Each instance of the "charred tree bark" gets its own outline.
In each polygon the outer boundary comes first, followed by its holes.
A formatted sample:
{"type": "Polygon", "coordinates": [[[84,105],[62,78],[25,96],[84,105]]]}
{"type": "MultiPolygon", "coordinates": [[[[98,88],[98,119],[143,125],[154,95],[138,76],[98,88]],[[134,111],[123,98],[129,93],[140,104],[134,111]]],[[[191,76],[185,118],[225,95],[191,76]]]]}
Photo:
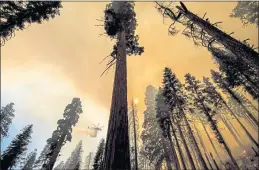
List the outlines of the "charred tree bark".
{"type": "Polygon", "coordinates": [[[162,163],[164,159],[164,155],[161,155],[159,159],[157,161],[155,165],[155,170],[160,170],[162,163]]]}
{"type": "Polygon", "coordinates": [[[167,168],[169,170],[173,170],[172,166],[171,165],[171,161],[170,156],[167,151],[166,153],[165,151],[164,156],[166,162],[167,168]]]}
{"type": "Polygon", "coordinates": [[[113,90],[112,100],[110,114],[106,143],[104,159],[104,170],[115,170],[119,169],[130,170],[130,158],[129,145],[128,122],[128,117],[127,94],[127,79],[126,56],[126,43],[125,32],[124,30],[119,33],[118,38],[119,43],[118,44],[118,51],[117,56],[115,76],[113,90]]]}

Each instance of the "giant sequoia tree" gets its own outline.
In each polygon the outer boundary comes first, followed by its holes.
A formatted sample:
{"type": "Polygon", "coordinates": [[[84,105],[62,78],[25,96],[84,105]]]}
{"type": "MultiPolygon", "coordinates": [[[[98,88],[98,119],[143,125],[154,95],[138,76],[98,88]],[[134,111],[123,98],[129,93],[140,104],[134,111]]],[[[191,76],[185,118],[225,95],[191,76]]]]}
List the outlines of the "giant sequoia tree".
{"type": "Polygon", "coordinates": [[[143,47],[138,47],[138,36],[135,35],[136,21],[133,2],[119,2],[113,1],[112,3],[108,4],[105,10],[105,29],[107,34],[112,38],[116,38],[117,41],[110,56],[112,58],[108,65],[108,69],[109,68],[116,63],[116,66],[111,106],[109,122],[108,127],[104,160],[103,168],[108,170],[113,169],[122,169],[129,170],[130,168],[129,138],[128,129],[128,117],[127,94],[127,78],[126,55],[134,55],[143,53],[143,47]]]}
{"type": "Polygon", "coordinates": [[[189,95],[192,99],[192,101],[195,107],[202,113],[206,116],[208,121],[210,124],[211,128],[216,136],[217,139],[219,143],[221,143],[224,147],[225,150],[228,154],[236,169],[239,169],[238,165],[231,152],[223,137],[218,128],[216,120],[213,119],[214,114],[213,110],[214,112],[213,108],[210,107],[211,102],[207,100],[206,96],[203,92],[204,86],[199,80],[196,80],[196,78],[190,74],[189,73],[185,75],[185,83],[186,81],[185,89],[189,91],[189,95]]]}
{"type": "Polygon", "coordinates": [[[53,132],[52,136],[53,137],[46,141],[50,146],[49,152],[47,155],[47,160],[45,164],[43,164],[42,168],[45,169],[52,169],[54,165],[62,147],[67,141],[71,141],[72,137],[72,127],[75,126],[79,119],[79,115],[83,112],[82,109],[81,102],[79,98],[73,98],[71,104],[68,104],[65,109],[63,114],[64,118],[57,121],[58,126],[57,129],[53,132]]]}
{"type": "Polygon", "coordinates": [[[1,138],[8,136],[9,125],[12,123],[12,119],[14,118],[14,108],[13,110],[14,103],[10,103],[6,105],[7,106],[1,108],[0,119],[1,117],[0,126],[1,138]]]}
{"type": "Polygon", "coordinates": [[[2,170],[6,170],[15,166],[19,161],[23,155],[23,154],[27,149],[27,147],[30,141],[32,130],[32,126],[34,125],[29,125],[24,128],[21,133],[16,136],[15,139],[13,139],[5,151],[2,153],[1,158],[1,168],[2,170]]]}
{"type": "Polygon", "coordinates": [[[60,1],[2,1],[0,7],[1,16],[0,21],[1,19],[0,29],[1,45],[4,45],[5,41],[11,38],[15,34],[15,30],[21,30],[25,29],[26,26],[31,24],[32,23],[41,23],[45,20],[50,20],[48,19],[53,18],[57,15],[59,15],[59,10],[62,6],[60,1]]]}

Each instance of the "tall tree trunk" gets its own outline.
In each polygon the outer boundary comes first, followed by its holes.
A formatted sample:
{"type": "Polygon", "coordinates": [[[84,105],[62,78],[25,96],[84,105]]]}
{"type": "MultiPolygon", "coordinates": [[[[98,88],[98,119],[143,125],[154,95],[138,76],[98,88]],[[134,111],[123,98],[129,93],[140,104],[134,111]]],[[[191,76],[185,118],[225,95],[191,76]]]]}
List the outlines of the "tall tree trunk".
{"type": "MultiPolygon", "coordinates": [[[[239,167],[237,163],[232,154],[230,149],[226,143],[222,135],[218,129],[216,124],[213,120],[211,116],[208,111],[203,102],[201,103],[205,114],[206,114],[207,119],[208,117],[209,123],[210,123],[212,127],[217,127],[215,128],[214,129],[214,130],[221,140],[222,143],[220,144],[223,144],[225,150],[228,154],[232,162],[235,167],[235,168],[239,170],[239,167]]],[[[198,94],[197,91],[196,94],[198,94]]]]}
{"type": "Polygon", "coordinates": [[[135,170],[138,170],[138,162],[137,151],[138,153],[137,147],[136,130],[135,115],[134,103],[132,101],[132,109],[133,119],[134,133],[134,143],[135,151],[134,149],[135,153],[134,151],[135,155],[135,170]]]}
{"type": "Polygon", "coordinates": [[[202,138],[198,129],[195,123],[193,123],[194,125],[195,130],[197,133],[197,135],[200,141],[201,147],[202,147],[206,158],[209,165],[212,170],[213,168],[209,159],[208,154],[208,153],[204,144],[202,138]]]}
{"type": "Polygon", "coordinates": [[[110,114],[106,143],[104,159],[104,168],[102,169],[109,170],[119,169],[130,170],[130,161],[129,143],[128,124],[128,117],[127,94],[127,79],[126,56],[126,46],[125,29],[119,33],[118,38],[119,42],[118,45],[118,51],[117,56],[115,76],[113,90],[112,100],[110,114]]]}
{"type": "Polygon", "coordinates": [[[179,132],[181,138],[183,142],[183,144],[187,154],[187,156],[189,160],[191,167],[192,170],[196,170],[196,169],[193,159],[191,155],[191,153],[188,146],[184,136],[181,128],[178,121],[173,122],[177,125],[177,128],[179,132]]]}
{"type": "Polygon", "coordinates": [[[221,119],[224,124],[228,129],[231,134],[234,138],[238,145],[243,149],[244,149],[244,146],[238,135],[237,135],[230,125],[230,122],[227,120],[226,119],[224,116],[225,115],[221,115],[219,114],[221,118],[221,119]]]}
{"type": "MultiPolygon", "coordinates": [[[[168,130],[167,135],[169,139],[170,145],[170,149],[172,153],[173,159],[175,160],[173,160],[175,164],[176,169],[179,170],[180,170],[180,166],[176,151],[176,150],[173,143],[170,132],[168,130]]],[[[170,166],[171,170],[172,170],[171,164],[170,166]]],[[[166,155],[165,158],[167,158],[166,155]]],[[[169,170],[169,166],[168,169],[169,170]]]]}
{"type": "Polygon", "coordinates": [[[207,130],[204,124],[200,118],[200,121],[205,132],[213,148],[213,149],[217,156],[220,162],[220,163],[224,165],[224,164],[220,157],[219,153],[218,153],[216,148],[207,130]]]}
{"type": "Polygon", "coordinates": [[[232,37],[226,33],[222,31],[208,22],[199,17],[188,10],[184,10],[183,8],[179,7],[178,8],[182,14],[191,21],[198,26],[204,31],[211,36],[234,54],[240,59],[244,61],[248,64],[253,65],[259,70],[259,66],[258,53],[251,48],[232,37]]]}
{"type": "MultiPolygon", "coordinates": [[[[175,139],[176,143],[179,153],[182,165],[183,165],[183,169],[186,170],[187,170],[187,168],[184,161],[183,152],[178,140],[175,130],[173,126],[172,121],[170,121],[170,124],[172,129],[173,135],[175,139]]],[[[174,119],[173,120],[174,122],[174,119]]]]}
{"type": "Polygon", "coordinates": [[[181,108],[182,115],[184,119],[186,126],[187,124],[187,129],[188,133],[191,138],[192,142],[194,145],[195,151],[198,155],[199,161],[201,164],[203,169],[208,170],[208,168],[204,159],[203,158],[202,154],[199,148],[195,138],[193,134],[189,123],[187,119],[183,109],[181,108]]]}
{"type": "Polygon", "coordinates": [[[225,101],[225,100],[222,99],[225,106],[229,111],[233,117],[234,117],[245,132],[246,134],[249,138],[257,147],[258,149],[259,147],[258,141],[257,143],[256,141],[249,132],[239,119],[236,115],[232,110],[231,108],[230,110],[230,108],[225,101]]]}
{"type": "Polygon", "coordinates": [[[220,169],[217,164],[214,158],[213,157],[213,156],[210,152],[210,155],[213,161],[216,168],[216,170],[220,170],[220,169]]]}
{"type": "Polygon", "coordinates": [[[46,165],[43,165],[42,170],[52,170],[59,154],[63,145],[64,140],[66,136],[66,133],[63,133],[60,138],[55,149],[54,150],[52,155],[46,165]]]}
{"type": "Polygon", "coordinates": [[[233,99],[235,99],[246,112],[249,117],[250,119],[251,117],[251,119],[257,127],[258,129],[259,125],[259,122],[253,115],[243,104],[239,99],[233,92],[234,91],[232,91],[228,88],[226,88],[226,89],[233,99]]]}

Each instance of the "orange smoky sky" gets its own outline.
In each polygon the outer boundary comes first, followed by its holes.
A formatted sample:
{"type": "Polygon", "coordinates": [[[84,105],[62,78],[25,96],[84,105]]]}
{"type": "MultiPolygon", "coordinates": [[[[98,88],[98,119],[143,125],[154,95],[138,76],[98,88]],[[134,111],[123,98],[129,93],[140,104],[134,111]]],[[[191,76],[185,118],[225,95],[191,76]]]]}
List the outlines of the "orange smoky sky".
{"type": "MultiPolygon", "coordinates": [[[[48,21],[44,21],[43,24],[34,24],[22,31],[16,31],[16,36],[8,41],[2,49],[1,64],[2,70],[2,74],[5,74],[5,69],[25,68],[38,67],[47,64],[54,68],[52,74],[60,77],[73,85],[82,96],[86,96],[101,107],[110,108],[114,73],[114,69],[111,69],[109,73],[100,77],[106,66],[106,60],[102,64],[98,64],[111,52],[114,42],[108,37],[99,35],[104,33],[104,29],[101,22],[97,20],[103,18],[105,6],[108,2],[63,2],[63,7],[60,12],[60,15],[48,21]]],[[[155,8],[155,2],[136,2],[135,9],[137,17],[138,26],[136,32],[140,38],[140,44],[145,47],[145,52],[140,56],[130,56],[127,58],[128,76],[128,102],[133,98],[139,98],[138,109],[138,114],[141,124],[143,120],[144,102],[144,95],[146,87],[150,85],[157,87],[161,86],[162,78],[162,72],[165,66],[171,68],[182,81],[184,76],[188,71],[200,79],[204,76],[210,76],[210,69],[216,69],[217,67],[214,63],[210,54],[205,47],[196,47],[193,42],[181,34],[181,32],[174,36],[168,35],[168,28],[171,22],[168,18],[164,22],[162,16],[155,8]]],[[[228,33],[234,32],[233,36],[238,39],[242,40],[250,38],[250,43],[258,47],[258,30],[253,24],[243,28],[241,20],[228,17],[235,6],[237,2],[185,2],[186,6],[194,13],[202,17],[206,11],[206,16],[213,22],[222,21],[220,28],[228,33]]],[[[176,28],[182,29],[181,25],[176,24],[176,28]]],[[[35,79],[31,75],[28,79],[35,79]]]]}

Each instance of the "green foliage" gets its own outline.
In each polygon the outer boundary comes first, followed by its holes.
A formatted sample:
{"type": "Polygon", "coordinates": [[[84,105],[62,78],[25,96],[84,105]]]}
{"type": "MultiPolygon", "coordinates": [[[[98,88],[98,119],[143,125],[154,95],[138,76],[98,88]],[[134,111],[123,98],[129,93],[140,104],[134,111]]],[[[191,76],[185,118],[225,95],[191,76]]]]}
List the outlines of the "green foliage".
{"type": "Polygon", "coordinates": [[[3,1],[5,2],[1,2],[0,8],[1,14],[0,37],[1,35],[1,44],[3,44],[5,40],[9,39],[14,34],[15,30],[23,30],[26,26],[26,24],[37,23],[42,23],[43,20],[48,20],[55,17],[55,15],[59,15],[59,10],[62,6],[60,1],[3,1]]]}
{"type": "Polygon", "coordinates": [[[10,103],[8,104],[4,107],[1,108],[1,112],[0,115],[1,119],[0,123],[1,127],[0,126],[1,130],[0,128],[1,135],[1,138],[8,136],[8,132],[9,126],[12,122],[12,120],[14,117],[15,116],[14,113],[15,110],[13,109],[14,103],[10,103]]]}
{"type": "Polygon", "coordinates": [[[10,168],[15,166],[19,161],[27,149],[27,147],[30,141],[32,130],[32,126],[34,125],[29,125],[24,128],[21,133],[16,136],[11,142],[7,148],[3,153],[1,156],[1,168],[2,170],[6,170],[10,168]]]}
{"type": "Polygon", "coordinates": [[[94,158],[93,169],[94,170],[100,170],[102,169],[102,165],[104,153],[105,147],[105,140],[103,139],[102,138],[97,149],[97,151],[94,158]]]}
{"type": "Polygon", "coordinates": [[[231,14],[230,13],[230,17],[239,18],[245,26],[248,24],[256,24],[257,28],[259,24],[258,17],[259,13],[258,8],[259,10],[259,2],[257,1],[239,1],[236,6],[233,10],[231,14]]]}

